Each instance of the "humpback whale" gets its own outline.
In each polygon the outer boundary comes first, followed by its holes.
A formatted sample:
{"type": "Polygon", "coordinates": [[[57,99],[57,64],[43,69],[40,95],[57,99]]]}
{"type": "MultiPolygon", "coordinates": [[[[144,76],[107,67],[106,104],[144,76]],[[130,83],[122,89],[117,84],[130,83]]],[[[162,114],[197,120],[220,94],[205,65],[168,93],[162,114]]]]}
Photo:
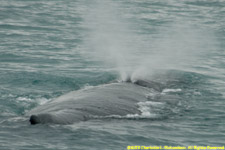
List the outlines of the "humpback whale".
{"type": "Polygon", "coordinates": [[[112,83],[91,87],[86,88],[68,93],[57,98],[43,105],[41,105],[35,108],[28,113],[30,117],[29,121],[32,125],[37,124],[44,124],[48,123],[57,124],[70,124],[81,121],[85,121],[97,117],[103,117],[112,115],[125,116],[131,114],[141,114],[141,112],[138,108],[138,103],[148,101],[148,97],[146,95],[154,91],[162,91],[162,86],[158,83],[153,82],[151,81],[137,80],[133,82],[118,82],[112,83]]]}

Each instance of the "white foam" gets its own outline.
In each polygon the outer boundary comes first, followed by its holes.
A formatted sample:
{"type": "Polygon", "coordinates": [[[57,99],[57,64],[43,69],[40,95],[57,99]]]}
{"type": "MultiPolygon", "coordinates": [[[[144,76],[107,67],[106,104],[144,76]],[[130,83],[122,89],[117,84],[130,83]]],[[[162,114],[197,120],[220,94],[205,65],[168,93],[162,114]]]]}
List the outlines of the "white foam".
{"type": "Polygon", "coordinates": [[[138,109],[140,110],[141,114],[130,114],[126,115],[126,118],[157,118],[158,116],[159,115],[155,113],[157,112],[152,112],[154,111],[150,108],[157,107],[163,107],[164,105],[164,103],[160,102],[147,101],[145,102],[139,102],[138,104],[139,108],[138,109]]]}
{"type": "Polygon", "coordinates": [[[42,105],[46,103],[52,99],[40,98],[35,100],[39,103],[38,104],[42,105]]]}
{"type": "Polygon", "coordinates": [[[32,99],[25,97],[19,97],[15,100],[22,101],[26,101],[27,102],[32,101],[32,99]]]}
{"type": "Polygon", "coordinates": [[[90,118],[99,119],[106,119],[110,118],[119,119],[137,119],[154,118],[158,118],[159,116],[156,111],[155,113],[151,108],[165,107],[163,106],[166,105],[162,102],[155,102],[151,101],[147,101],[145,102],[141,102],[137,103],[138,105],[138,111],[139,109],[141,113],[139,114],[128,114],[124,116],[118,115],[99,116],[89,116],[90,118]]]}
{"type": "Polygon", "coordinates": [[[153,111],[152,113],[151,107],[161,107],[165,104],[161,102],[145,101],[147,102],[140,102],[138,103],[139,107],[140,112],[141,110],[141,115],[144,117],[155,117],[155,115],[153,111]]]}
{"type": "Polygon", "coordinates": [[[161,92],[164,93],[177,92],[181,92],[183,90],[179,89],[165,89],[161,92]]]}
{"type": "Polygon", "coordinates": [[[85,84],[82,89],[85,90],[87,90],[93,88],[94,86],[87,84],[85,84]]]}
{"type": "Polygon", "coordinates": [[[145,95],[145,96],[147,99],[152,98],[153,99],[161,94],[157,92],[152,91],[154,92],[151,92],[145,95]]]}
{"type": "Polygon", "coordinates": [[[42,105],[49,101],[51,99],[41,98],[33,99],[26,97],[19,97],[15,100],[25,102],[35,102],[39,104],[40,105],[42,105]]]}
{"type": "Polygon", "coordinates": [[[145,102],[141,102],[137,103],[138,105],[138,111],[139,109],[141,113],[139,114],[128,114],[124,116],[116,115],[100,116],[90,116],[90,118],[101,119],[113,118],[118,119],[135,119],[152,118],[156,118],[159,116],[150,109],[153,107],[163,107],[164,103],[160,102],[157,102],[147,101],[145,102]]]}

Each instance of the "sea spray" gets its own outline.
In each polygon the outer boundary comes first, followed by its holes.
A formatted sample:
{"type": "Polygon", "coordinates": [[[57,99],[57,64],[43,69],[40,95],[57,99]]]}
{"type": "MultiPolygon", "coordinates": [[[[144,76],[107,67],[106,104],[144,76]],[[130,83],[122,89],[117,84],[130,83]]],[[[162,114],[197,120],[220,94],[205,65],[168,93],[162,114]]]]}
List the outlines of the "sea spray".
{"type": "MultiPolygon", "coordinates": [[[[119,73],[122,81],[130,80],[134,80],[138,78],[148,78],[156,72],[174,69],[179,69],[188,71],[188,69],[194,65],[200,65],[201,61],[201,57],[203,57],[210,51],[213,44],[213,36],[203,28],[199,28],[189,24],[187,19],[182,18],[174,19],[173,22],[169,22],[162,26],[156,27],[156,30],[154,34],[148,34],[144,36],[136,31],[138,30],[133,28],[137,23],[133,22],[126,13],[130,11],[123,8],[120,1],[114,1],[110,0],[102,1],[98,0],[91,3],[87,8],[84,24],[88,31],[84,41],[83,45],[92,57],[99,61],[100,61],[119,73]]],[[[136,20],[137,22],[141,22],[143,20],[136,20]]]]}
{"type": "Polygon", "coordinates": [[[97,59],[102,61],[112,67],[117,71],[118,71],[120,75],[122,80],[127,80],[130,73],[133,69],[130,64],[133,53],[133,49],[131,45],[128,44],[132,42],[132,37],[134,37],[129,29],[127,25],[128,23],[122,16],[121,12],[119,12],[119,5],[112,1],[95,1],[89,6],[88,11],[85,17],[85,26],[90,30],[85,39],[84,45],[89,52],[93,56],[97,59]]]}

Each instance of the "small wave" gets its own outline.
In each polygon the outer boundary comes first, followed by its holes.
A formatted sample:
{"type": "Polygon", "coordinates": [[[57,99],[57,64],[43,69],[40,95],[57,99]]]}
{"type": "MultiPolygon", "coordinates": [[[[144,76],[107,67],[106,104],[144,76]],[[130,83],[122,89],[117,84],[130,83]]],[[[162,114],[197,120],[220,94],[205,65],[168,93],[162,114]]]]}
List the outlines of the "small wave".
{"type": "Polygon", "coordinates": [[[48,99],[43,97],[35,97],[37,98],[32,97],[32,98],[28,96],[23,96],[15,98],[15,101],[14,101],[16,104],[17,109],[15,111],[11,105],[9,109],[13,112],[14,112],[18,115],[25,114],[30,110],[39,105],[43,105],[52,99],[48,99]]]}
{"type": "Polygon", "coordinates": [[[153,91],[149,93],[144,96],[148,99],[157,99],[158,96],[159,98],[160,94],[159,92],[155,92],[153,91]]]}
{"type": "Polygon", "coordinates": [[[164,103],[160,102],[157,102],[147,101],[145,102],[139,102],[138,105],[139,108],[138,109],[140,110],[140,114],[128,114],[124,116],[119,115],[115,115],[99,116],[90,116],[86,118],[101,119],[156,119],[162,117],[156,112],[154,112],[152,108],[155,107],[160,108],[164,107],[164,103]]]}
{"type": "Polygon", "coordinates": [[[23,97],[18,97],[17,100],[20,101],[25,101],[28,102],[33,100],[31,98],[23,97]]]}
{"type": "MultiPolygon", "coordinates": [[[[39,98],[35,99],[35,102],[40,105],[42,105],[49,101],[49,99],[43,98],[39,98]]],[[[33,102],[34,100],[30,98],[26,97],[19,97],[15,100],[25,102],[33,102]]]]}
{"type": "Polygon", "coordinates": [[[94,86],[87,84],[86,84],[80,89],[87,90],[93,88],[94,86]]]}
{"type": "Polygon", "coordinates": [[[99,119],[153,119],[158,118],[158,115],[154,114],[151,114],[151,117],[150,115],[146,116],[144,116],[140,114],[129,114],[124,116],[116,115],[101,116],[90,116],[86,118],[99,119]]]}
{"type": "Polygon", "coordinates": [[[138,103],[139,109],[141,112],[140,116],[146,118],[150,118],[159,116],[156,114],[157,113],[153,111],[152,108],[156,108],[160,107],[160,108],[164,106],[164,103],[162,102],[155,102],[151,101],[148,101],[144,102],[140,102],[138,103]]]}
{"type": "Polygon", "coordinates": [[[2,119],[0,122],[1,126],[3,127],[4,126],[8,126],[8,124],[15,124],[13,123],[18,124],[18,122],[27,122],[27,118],[26,118],[22,116],[11,116],[8,118],[2,119]]]}
{"type": "Polygon", "coordinates": [[[181,92],[183,90],[181,89],[165,89],[161,92],[164,93],[177,92],[181,92]]]}

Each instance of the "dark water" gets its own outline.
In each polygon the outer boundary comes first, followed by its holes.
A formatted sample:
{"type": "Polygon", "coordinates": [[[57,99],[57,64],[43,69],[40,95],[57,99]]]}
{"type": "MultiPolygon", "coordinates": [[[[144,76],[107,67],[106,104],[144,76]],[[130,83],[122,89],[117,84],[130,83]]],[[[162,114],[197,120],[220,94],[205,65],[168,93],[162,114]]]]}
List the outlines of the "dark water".
{"type": "MultiPolygon", "coordinates": [[[[187,146],[191,145],[208,146],[223,146],[225,137],[225,112],[224,108],[225,100],[224,76],[225,56],[224,50],[225,44],[225,1],[221,0],[208,1],[204,0],[171,0],[167,1],[159,0],[108,0],[104,1],[72,0],[63,1],[59,0],[44,1],[24,0],[0,0],[0,143],[0,149],[41,149],[126,149],[127,145],[152,145],[187,146]],[[41,125],[31,126],[24,115],[30,110],[68,92],[102,84],[108,83],[114,80],[123,80],[128,76],[135,78],[145,78],[159,82],[166,85],[160,95],[170,95],[177,103],[170,103],[156,104],[148,103],[140,104],[144,112],[143,117],[113,118],[95,119],[70,125],[41,125]],[[155,115],[155,117],[145,117],[145,115],[155,115]]],[[[149,93],[154,99],[155,94],[149,93]]]]}

